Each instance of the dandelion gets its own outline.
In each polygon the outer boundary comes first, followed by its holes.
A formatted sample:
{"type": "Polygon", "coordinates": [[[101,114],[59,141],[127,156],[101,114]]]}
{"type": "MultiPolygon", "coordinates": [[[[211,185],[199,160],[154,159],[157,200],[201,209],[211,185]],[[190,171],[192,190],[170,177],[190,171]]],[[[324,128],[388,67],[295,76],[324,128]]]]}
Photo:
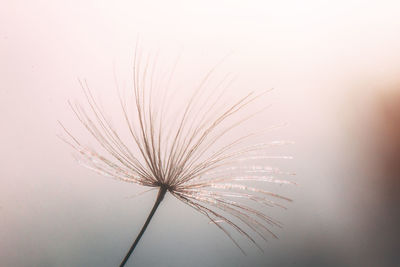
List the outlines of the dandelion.
{"type": "Polygon", "coordinates": [[[64,140],[78,152],[80,163],[99,173],[122,181],[158,189],[158,194],[154,205],[139,234],[119,266],[124,266],[140,240],[154,214],[167,192],[205,216],[216,226],[244,253],[238,242],[230,232],[237,231],[262,251],[256,236],[266,240],[267,235],[277,238],[270,228],[276,226],[281,228],[281,223],[262,212],[262,206],[285,208],[281,201],[292,201],[281,195],[266,190],[261,186],[251,186],[246,182],[259,183],[292,184],[292,182],[276,178],[277,175],[286,174],[278,169],[267,166],[264,162],[269,158],[275,158],[265,153],[269,147],[288,143],[283,141],[245,145],[257,133],[248,133],[223,144],[228,134],[259,112],[243,117],[238,117],[239,112],[264,95],[251,92],[229,105],[221,102],[231,84],[232,78],[228,76],[212,88],[209,84],[214,70],[211,70],[194,90],[187,102],[178,114],[169,112],[169,101],[174,98],[170,84],[171,78],[174,74],[174,68],[157,80],[155,74],[157,68],[155,58],[148,57],[143,61],[143,57],[135,52],[132,97],[122,96],[119,89],[119,99],[124,120],[133,143],[129,145],[112,125],[106,114],[96,100],[86,82],[80,82],[88,103],[89,113],[79,104],[69,102],[70,106],[78,119],[106,153],[104,154],[82,143],[61,124],[66,134],[64,140]],[[255,204],[261,208],[254,208],[251,203],[255,204]]]}

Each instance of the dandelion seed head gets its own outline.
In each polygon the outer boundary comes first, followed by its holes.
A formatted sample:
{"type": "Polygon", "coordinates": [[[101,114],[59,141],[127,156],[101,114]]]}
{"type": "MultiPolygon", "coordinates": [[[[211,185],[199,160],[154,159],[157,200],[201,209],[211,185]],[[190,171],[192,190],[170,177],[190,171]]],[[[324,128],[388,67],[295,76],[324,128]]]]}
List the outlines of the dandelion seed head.
{"type": "Polygon", "coordinates": [[[121,132],[112,125],[110,117],[99,104],[86,81],[79,81],[87,101],[85,107],[78,103],[69,102],[70,107],[83,126],[96,141],[103,152],[90,147],[79,140],[69,130],[62,126],[65,131],[64,141],[73,147],[78,154],[79,163],[100,174],[119,180],[152,188],[160,187],[169,192],[178,199],[206,216],[210,222],[220,229],[240,248],[238,243],[231,234],[232,229],[241,234],[257,247],[261,248],[254,236],[260,237],[265,240],[267,236],[277,237],[270,229],[283,225],[266,214],[264,210],[271,207],[286,208],[283,202],[291,202],[288,198],[264,189],[260,184],[294,184],[293,182],[276,177],[291,174],[265,164],[271,159],[291,159],[287,156],[269,154],[268,148],[292,143],[288,141],[276,141],[247,144],[254,137],[263,134],[249,131],[239,137],[230,134],[265,109],[257,110],[249,115],[244,116],[241,112],[263,97],[266,92],[251,92],[234,101],[226,97],[235,77],[229,74],[225,76],[217,83],[211,84],[215,68],[211,69],[198,84],[187,86],[192,89],[184,105],[176,109],[172,108],[174,98],[179,98],[178,92],[170,84],[174,76],[176,64],[165,72],[157,70],[157,55],[151,56],[136,52],[134,61],[133,80],[132,88],[126,92],[118,88],[119,100],[124,120],[131,139],[130,144],[122,137],[121,132]]]}

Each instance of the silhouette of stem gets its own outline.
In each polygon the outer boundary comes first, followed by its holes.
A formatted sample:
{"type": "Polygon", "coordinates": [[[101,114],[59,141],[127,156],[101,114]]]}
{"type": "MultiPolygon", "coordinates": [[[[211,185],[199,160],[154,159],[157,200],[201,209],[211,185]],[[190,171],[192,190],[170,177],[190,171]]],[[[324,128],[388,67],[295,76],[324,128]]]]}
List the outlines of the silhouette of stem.
{"type": "Polygon", "coordinates": [[[121,261],[120,267],[122,267],[125,265],[136,246],[137,245],[146,229],[152,218],[159,205],[163,199],[167,191],[167,188],[163,186],[161,186],[159,190],[157,198],[151,211],[147,218],[147,219],[141,230],[136,239],[130,248],[122,262],[121,261]]]}

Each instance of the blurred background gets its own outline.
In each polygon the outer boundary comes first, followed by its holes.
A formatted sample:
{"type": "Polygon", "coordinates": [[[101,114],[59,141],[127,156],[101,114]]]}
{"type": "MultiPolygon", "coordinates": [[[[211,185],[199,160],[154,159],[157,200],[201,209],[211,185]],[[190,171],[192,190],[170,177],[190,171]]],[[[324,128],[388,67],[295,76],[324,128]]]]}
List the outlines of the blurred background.
{"type": "Polygon", "coordinates": [[[276,153],[294,156],[290,161],[271,161],[271,165],[297,173],[293,180],[300,185],[278,189],[295,200],[287,211],[274,214],[286,226],[275,233],[281,238],[264,244],[265,254],[244,244],[248,256],[244,256],[224,234],[199,214],[170,196],[162,203],[134,255],[135,266],[400,266],[398,254],[400,187],[400,3],[396,1],[100,1],[0,0],[0,266],[117,266],[134,239],[152,206],[156,191],[132,199],[128,197],[144,189],[100,176],[78,165],[71,155],[73,151],[56,136],[62,132],[57,119],[73,128],[81,129],[67,104],[68,99],[83,100],[78,78],[86,78],[105,106],[116,105],[114,73],[123,81],[129,80],[133,62],[134,47],[139,36],[144,49],[168,55],[183,54],[182,66],[184,70],[177,79],[189,80],[193,73],[201,75],[227,55],[220,71],[240,74],[234,90],[238,92],[274,88],[265,98],[266,103],[272,105],[261,121],[267,125],[287,123],[284,127],[270,133],[270,140],[293,140],[295,144],[279,148],[276,153]]]}

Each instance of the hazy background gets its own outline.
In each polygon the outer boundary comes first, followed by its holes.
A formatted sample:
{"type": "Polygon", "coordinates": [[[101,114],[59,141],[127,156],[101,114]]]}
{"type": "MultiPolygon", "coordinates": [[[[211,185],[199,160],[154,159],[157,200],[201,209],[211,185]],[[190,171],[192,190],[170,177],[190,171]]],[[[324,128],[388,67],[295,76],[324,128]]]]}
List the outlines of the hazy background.
{"type": "Polygon", "coordinates": [[[139,35],[146,50],[159,50],[163,54],[182,52],[186,58],[182,62],[188,77],[195,72],[201,75],[226,55],[231,54],[220,69],[239,74],[236,90],[276,88],[264,99],[273,106],[266,112],[262,124],[289,123],[286,127],[271,133],[271,139],[292,139],[296,144],[280,149],[279,154],[294,155],[294,160],[284,162],[271,160],[271,164],[298,173],[294,179],[300,186],[283,188],[284,194],[295,199],[288,211],[275,214],[285,224],[285,228],[276,232],[280,238],[264,244],[265,254],[243,244],[249,254],[245,257],[222,232],[193,210],[168,195],[157,212],[134,255],[136,266],[398,266],[400,150],[400,17],[400,3],[395,1],[79,1],[0,1],[0,262],[0,266],[117,266],[139,230],[152,206],[156,191],[133,199],[126,199],[143,189],[100,176],[80,166],[73,159],[71,149],[55,136],[61,132],[57,119],[73,127],[80,128],[67,105],[67,99],[83,99],[77,78],[86,78],[106,105],[113,105],[115,98],[113,71],[123,80],[129,80],[134,46],[139,35]]]}

